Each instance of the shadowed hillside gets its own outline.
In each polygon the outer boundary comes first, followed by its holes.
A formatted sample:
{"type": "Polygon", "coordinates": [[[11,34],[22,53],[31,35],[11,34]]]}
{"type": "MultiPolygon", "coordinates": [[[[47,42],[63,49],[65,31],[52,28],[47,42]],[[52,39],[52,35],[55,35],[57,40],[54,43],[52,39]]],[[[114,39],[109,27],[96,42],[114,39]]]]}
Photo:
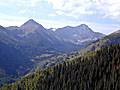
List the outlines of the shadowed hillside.
{"type": "Polygon", "coordinates": [[[45,70],[38,70],[33,74],[31,74],[23,78],[19,81],[15,83],[10,85],[5,86],[0,90],[119,90],[120,88],[120,45],[111,45],[111,46],[103,48],[95,52],[91,52],[87,53],[84,57],[80,57],[75,59],[71,61],[65,62],[62,64],[60,64],[52,68],[49,68],[45,70]]]}

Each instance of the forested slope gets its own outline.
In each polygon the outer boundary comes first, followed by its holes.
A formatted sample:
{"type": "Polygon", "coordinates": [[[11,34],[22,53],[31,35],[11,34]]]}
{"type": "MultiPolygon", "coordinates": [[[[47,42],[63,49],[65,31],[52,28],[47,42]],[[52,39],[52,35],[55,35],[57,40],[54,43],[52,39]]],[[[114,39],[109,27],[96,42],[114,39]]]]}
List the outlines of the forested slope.
{"type": "Polygon", "coordinates": [[[9,85],[7,85],[1,88],[0,90],[120,90],[120,45],[111,45],[111,46],[103,48],[95,52],[90,52],[86,54],[86,55],[82,57],[76,58],[74,60],[65,62],[62,64],[56,65],[55,67],[46,69],[47,70],[38,70],[33,74],[28,75],[22,78],[21,80],[9,85]]]}

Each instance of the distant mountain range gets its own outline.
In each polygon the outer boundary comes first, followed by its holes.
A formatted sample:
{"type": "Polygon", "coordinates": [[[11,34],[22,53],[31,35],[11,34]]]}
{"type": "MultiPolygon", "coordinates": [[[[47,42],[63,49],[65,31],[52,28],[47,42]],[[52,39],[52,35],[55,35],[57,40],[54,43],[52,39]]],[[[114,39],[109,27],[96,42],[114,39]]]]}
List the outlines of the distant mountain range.
{"type": "Polygon", "coordinates": [[[85,24],[79,25],[81,26],[73,27],[69,26],[57,29],[55,30],[57,31],[53,31],[50,29],[45,29],[43,26],[32,19],[29,20],[19,27],[15,26],[12,26],[5,28],[1,26],[2,32],[6,33],[6,39],[11,38],[12,41],[9,40],[9,43],[14,43],[14,45],[18,48],[19,48],[28,54],[42,54],[39,52],[42,52],[46,50],[48,51],[52,50],[50,51],[64,52],[68,52],[82,48],[88,44],[89,43],[99,39],[105,36],[105,35],[100,33],[94,32],[86,25],[85,24]]]}
{"type": "Polygon", "coordinates": [[[81,24],[81,25],[75,27],[67,26],[62,28],[56,29],[55,33],[56,31],[56,35],[57,34],[61,37],[66,41],[73,42],[71,43],[78,44],[83,44],[83,43],[92,41],[100,39],[100,38],[105,36],[105,35],[101,33],[95,32],[86,25],[85,24],[81,24]]]}
{"type": "Polygon", "coordinates": [[[0,66],[0,70],[2,73],[0,73],[1,78],[3,77],[3,70],[5,76],[12,76],[12,75],[16,77],[16,76],[23,75],[28,71],[30,71],[36,64],[43,64],[42,62],[46,63],[50,62],[50,58],[53,57],[66,53],[69,53],[73,51],[79,50],[82,48],[87,47],[90,43],[100,39],[106,35],[96,32],[95,32],[86,25],[84,24],[74,27],[68,26],[61,28],[56,29],[56,31],[54,31],[51,29],[47,29],[43,27],[43,26],[32,19],[31,19],[29,20],[19,27],[15,26],[6,27],[0,26],[0,66]],[[47,60],[47,62],[44,61],[47,60]]]}

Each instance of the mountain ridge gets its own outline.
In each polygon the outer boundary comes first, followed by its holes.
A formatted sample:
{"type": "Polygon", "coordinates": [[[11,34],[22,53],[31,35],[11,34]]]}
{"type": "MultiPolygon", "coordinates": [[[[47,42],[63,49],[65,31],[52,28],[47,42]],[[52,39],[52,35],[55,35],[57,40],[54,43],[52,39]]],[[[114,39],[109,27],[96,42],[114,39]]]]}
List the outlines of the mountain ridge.
{"type": "Polygon", "coordinates": [[[101,33],[95,32],[86,25],[85,24],[81,24],[81,25],[73,27],[69,26],[63,27],[64,28],[59,28],[55,30],[56,34],[63,38],[66,42],[67,41],[71,42],[75,44],[82,44],[82,42],[90,41],[93,40],[94,41],[101,38],[102,37],[106,36],[105,35],[101,33]]]}

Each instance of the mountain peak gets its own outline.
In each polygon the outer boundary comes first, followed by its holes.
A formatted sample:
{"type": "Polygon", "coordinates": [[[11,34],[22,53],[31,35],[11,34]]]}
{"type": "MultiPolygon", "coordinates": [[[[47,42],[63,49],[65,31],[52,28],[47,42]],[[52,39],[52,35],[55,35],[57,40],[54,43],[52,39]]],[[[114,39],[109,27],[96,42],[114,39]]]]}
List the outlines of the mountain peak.
{"type": "Polygon", "coordinates": [[[31,19],[27,20],[30,21],[37,22],[35,20],[31,19]]]}
{"type": "Polygon", "coordinates": [[[32,33],[39,30],[45,30],[45,28],[43,26],[32,19],[29,19],[29,20],[22,25],[21,25],[20,29],[24,31],[26,35],[27,34],[32,33]]]}
{"type": "Polygon", "coordinates": [[[30,18],[27,22],[37,23],[35,20],[31,19],[30,18]]]}
{"type": "Polygon", "coordinates": [[[85,24],[81,24],[80,27],[87,27],[89,26],[85,24]]]}
{"type": "Polygon", "coordinates": [[[82,24],[76,27],[79,28],[85,31],[89,32],[94,33],[94,32],[89,26],[85,24],[82,24]]]}
{"type": "Polygon", "coordinates": [[[36,20],[30,19],[21,26],[23,26],[31,24],[34,25],[41,25],[35,21],[36,20]]]}
{"type": "Polygon", "coordinates": [[[76,27],[82,28],[89,29],[90,29],[88,25],[84,24],[82,24],[76,27]]]}

